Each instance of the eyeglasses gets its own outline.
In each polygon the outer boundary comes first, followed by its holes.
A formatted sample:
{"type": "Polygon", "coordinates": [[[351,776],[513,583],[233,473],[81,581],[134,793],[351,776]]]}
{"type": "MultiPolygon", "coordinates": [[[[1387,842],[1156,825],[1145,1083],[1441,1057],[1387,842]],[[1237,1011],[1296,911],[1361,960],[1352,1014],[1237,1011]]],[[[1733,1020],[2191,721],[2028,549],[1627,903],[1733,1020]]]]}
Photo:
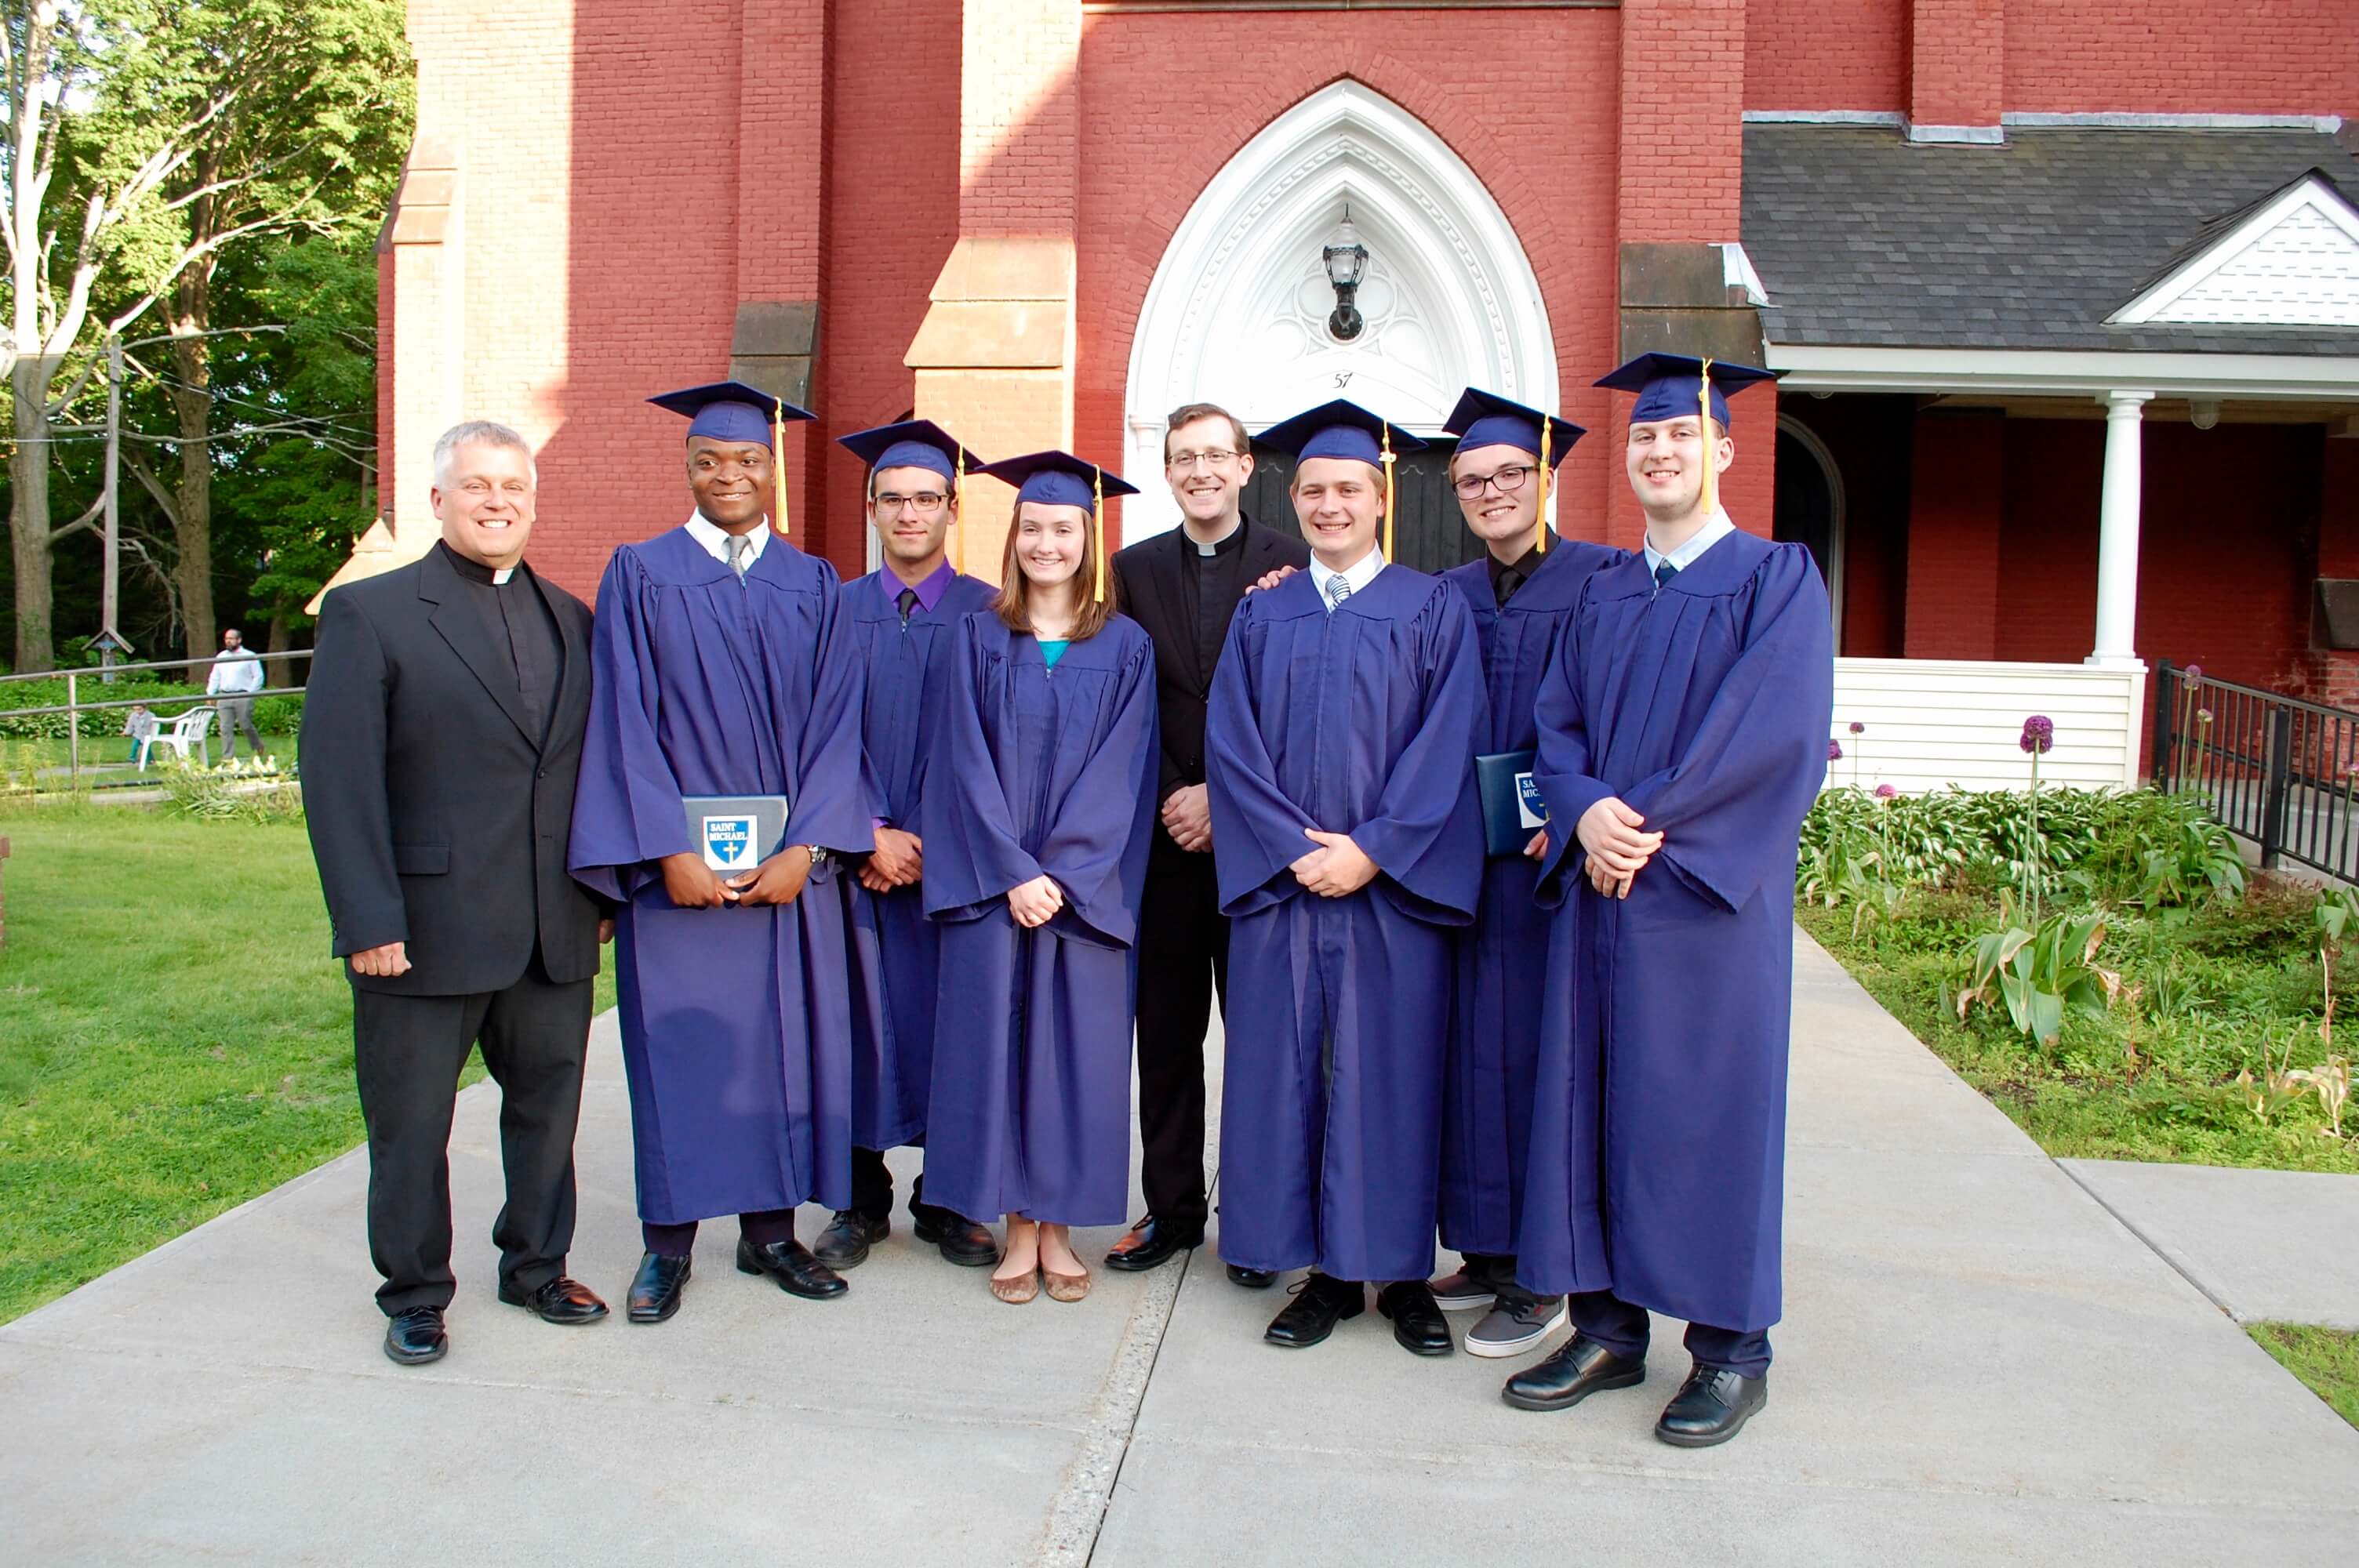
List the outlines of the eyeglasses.
{"type": "Polygon", "coordinates": [[[1199,451],[1191,450],[1172,454],[1167,460],[1168,470],[1175,473],[1191,470],[1201,464],[1209,469],[1224,469],[1236,460],[1240,453],[1223,449],[1210,449],[1199,451]]]}
{"type": "Polygon", "coordinates": [[[1487,486],[1494,487],[1503,494],[1519,491],[1537,470],[1532,465],[1507,465],[1486,476],[1463,476],[1454,481],[1453,487],[1461,500],[1472,502],[1480,498],[1487,486]]]}
{"type": "Polygon", "coordinates": [[[907,495],[887,492],[875,494],[871,502],[874,508],[881,514],[893,514],[907,506],[921,514],[931,514],[942,508],[949,497],[941,492],[923,492],[907,495]]]}

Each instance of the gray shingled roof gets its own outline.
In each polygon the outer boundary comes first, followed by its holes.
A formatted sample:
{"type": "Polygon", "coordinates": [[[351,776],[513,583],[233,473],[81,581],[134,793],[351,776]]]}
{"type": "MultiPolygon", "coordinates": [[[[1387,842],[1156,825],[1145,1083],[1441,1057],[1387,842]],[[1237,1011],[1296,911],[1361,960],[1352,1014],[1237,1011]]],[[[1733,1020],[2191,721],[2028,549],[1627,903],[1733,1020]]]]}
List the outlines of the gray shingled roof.
{"type": "Polygon", "coordinates": [[[1896,128],[1756,123],[1745,127],[1743,242],[1772,302],[1763,318],[1769,341],[1789,344],[2359,354],[2359,334],[2340,330],[2104,325],[2105,319],[2205,237],[2208,225],[2243,210],[2315,168],[2359,200],[2359,163],[2330,135],[2304,130],[2008,127],[2005,145],[1909,144],[1896,128]]]}

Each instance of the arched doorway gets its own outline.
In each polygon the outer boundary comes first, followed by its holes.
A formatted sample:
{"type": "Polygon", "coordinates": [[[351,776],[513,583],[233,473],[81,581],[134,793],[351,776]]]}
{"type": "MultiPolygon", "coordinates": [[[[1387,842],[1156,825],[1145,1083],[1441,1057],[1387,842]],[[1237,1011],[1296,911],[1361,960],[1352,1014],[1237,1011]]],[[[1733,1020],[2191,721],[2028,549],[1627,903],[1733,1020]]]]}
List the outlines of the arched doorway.
{"type": "Polygon", "coordinates": [[[1839,654],[1843,624],[1844,493],[1841,471],[1828,448],[1807,426],[1782,413],[1777,421],[1773,537],[1779,542],[1802,543],[1811,553],[1828,589],[1839,654]]]}
{"type": "MultiPolygon", "coordinates": [[[[1535,274],[1513,228],[1472,168],[1412,114],[1361,83],[1346,80],[1327,86],[1281,114],[1241,149],[1201,193],[1162,257],[1141,309],[1126,387],[1125,471],[1136,477],[1159,474],[1164,419],[1170,408],[1200,399],[1223,405],[1255,431],[1326,399],[1344,395],[1430,438],[1469,384],[1541,407],[1555,407],[1559,383],[1551,332],[1535,274]],[[1336,299],[1322,268],[1321,250],[1340,227],[1347,211],[1371,257],[1356,302],[1367,324],[1357,339],[1340,342],[1326,327],[1336,299]]],[[[1445,482],[1447,441],[1401,466],[1401,557],[1406,565],[1442,566],[1468,557],[1471,546],[1445,482]]],[[[1169,493],[1151,481],[1125,507],[1125,537],[1144,538],[1177,524],[1169,493]]],[[[1283,498],[1284,463],[1265,457],[1246,503],[1261,521],[1292,526],[1283,498]]]]}

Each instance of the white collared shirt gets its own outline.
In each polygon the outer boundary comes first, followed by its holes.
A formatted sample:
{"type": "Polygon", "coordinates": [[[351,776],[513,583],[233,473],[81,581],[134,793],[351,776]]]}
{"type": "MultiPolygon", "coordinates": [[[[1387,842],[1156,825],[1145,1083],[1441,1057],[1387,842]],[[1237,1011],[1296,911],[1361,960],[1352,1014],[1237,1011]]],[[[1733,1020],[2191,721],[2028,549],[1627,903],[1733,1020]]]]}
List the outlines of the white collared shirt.
{"type": "MultiPolygon", "coordinates": [[[[702,515],[701,512],[692,515],[686,524],[687,529],[702,548],[723,565],[730,565],[728,544],[730,535],[702,515]]],[[[771,532],[766,518],[761,525],[745,536],[751,540],[751,547],[746,557],[747,567],[760,558],[766,549],[771,532]]]]}
{"type": "Polygon", "coordinates": [[[1340,573],[1327,567],[1313,556],[1309,568],[1314,586],[1331,614],[1337,606],[1330,586],[1339,577],[1347,584],[1351,593],[1364,591],[1386,565],[1381,547],[1373,546],[1356,564],[1340,573]]]}
{"type": "Polygon", "coordinates": [[[1688,540],[1668,554],[1658,551],[1652,541],[1650,527],[1643,549],[1650,575],[1667,560],[1676,570],[1684,571],[1714,545],[1736,529],[1723,510],[1716,511],[1688,540]]]}

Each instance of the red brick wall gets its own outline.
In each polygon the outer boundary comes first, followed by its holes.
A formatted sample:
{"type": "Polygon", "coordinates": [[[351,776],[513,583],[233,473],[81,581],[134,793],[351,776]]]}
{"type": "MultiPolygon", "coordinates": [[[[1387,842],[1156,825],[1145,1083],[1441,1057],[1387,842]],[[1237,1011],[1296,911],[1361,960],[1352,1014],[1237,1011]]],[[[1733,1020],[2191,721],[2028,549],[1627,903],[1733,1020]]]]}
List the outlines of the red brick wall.
{"type": "MultiPolygon", "coordinates": [[[[1593,431],[1567,460],[1561,516],[1569,531],[1596,536],[1606,531],[1597,499],[1622,484],[1609,395],[1587,384],[1616,361],[1616,12],[1572,10],[1493,13],[1471,28],[1463,14],[1259,13],[1091,15],[1082,48],[1077,438],[1083,452],[1118,452],[1134,327],[1154,272],[1175,230],[1209,179],[1266,124],[1320,87],[1347,75],[1401,103],[1450,144],[1484,182],[1522,239],[1540,285],[1557,343],[1564,415],[1593,431]],[[1500,61],[1538,61],[1530,92],[1504,89],[1500,61]]],[[[1734,159],[1715,175],[1728,215],[1723,238],[1735,238],[1734,159]]],[[[1767,529],[1768,491],[1753,508],[1767,529]]]]}
{"type": "MultiPolygon", "coordinates": [[[[2136,649],[2148,662],[2196,663],[2221,678],[2280,691],[2305,687],[2310,582],[2315,572],[2321,427],[2223,424],[2210,431],[2159,419],[2147,422],[2136,649]]],[[[2103,420],[2007,420],[1999,631],[2005,658],[2076,663],[2088,655],[2093,640],[2104,427],[2103,420]]]]}
{"type": "Polygon", "coordinates": [[[1912,0],[1907,36],[1909,84],[1908,112],[1911,124],[1921,126],[1995,126],[1999,124],[2004,88],[2007,0],[1912,0]]]}
{"type": "Polygon", "coordinates": [[[1747,0],[1745,106],[1750,110],[1860,110],[1900,112],[1908,108],[1908,71],[1902,38],[1909,0],[1747,0]]]}
{"type": "MultiPolygon", "coordinates": [[[[830,257],[820,341],[820,384],[813,389],[829,437],[898,419],[914,406],[914,375],[902,360],[928,309],[928,292],[957,239],[961,32],[959,0],[864,0],[858,5],[837,5],[832,61],[833,118],[829,180],[830,257]]],[[[864,570],[866,541],[861,504],[864,467],[830,438],[825,473],[828,555],[847,577],[864,570]]]]}
{"type": "Polygon", "coordinates": [[[2352,114],[2359,111],[2359,18],[2350,0],[2252,0],[2230,5],[2205,0],[2006,0],[2006,108],[2014,112],[2066,112],[2352,114]]]}
{"type": "Polygon", "coordinates": [[[1980,659],[2036,656],[2016,652],[2016,643],[2005,633],[2004,597],[2015,588],[2004,579],[2002,537],[1994,526],[2009,477],[2006,419],[1997,412],[1944,412],[1919,416],[1913,443],[1910,523],[1907,549],[1905,657],[1980,659]]]}

